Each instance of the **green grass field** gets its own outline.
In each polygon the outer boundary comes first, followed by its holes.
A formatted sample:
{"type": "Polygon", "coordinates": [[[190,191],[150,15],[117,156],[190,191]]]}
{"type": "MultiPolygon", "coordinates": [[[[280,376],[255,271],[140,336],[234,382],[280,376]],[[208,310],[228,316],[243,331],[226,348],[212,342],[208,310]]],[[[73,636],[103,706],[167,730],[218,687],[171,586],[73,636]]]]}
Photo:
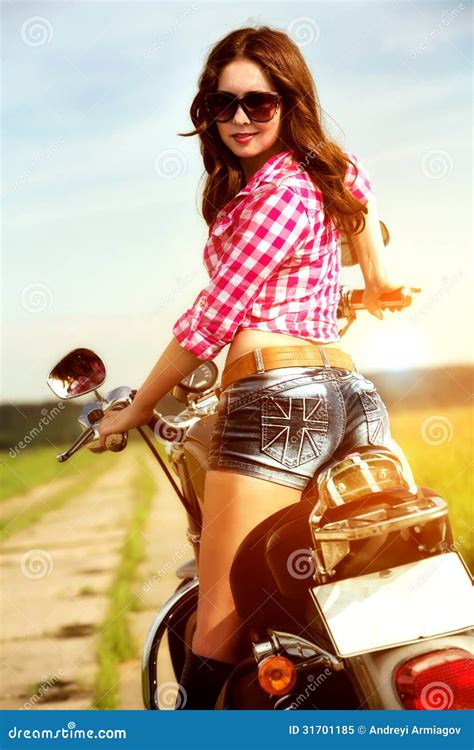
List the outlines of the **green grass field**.
{"type": "Polygon", "coordinates": [[[26,448],[16,456],[12,457],[7,449],[0,451],[0,501],[15,495],[19,495],[40,484],[45,484],[59,477],[75,476],[79,478],[83,473],[96,466],[100,462],[112,465],[113,455],[106,452],[100,455],[94,455],[88,449],[83,449],[63,463],[59,463],[55,457],[61,452],[67,449],[69,445],[54,447],[41,445],[26,448]]]}
{"type": "Polygon", "coordinates": [[[456,550],[460,551],[470,568],[474,571],[474,541],[473,530],[474,524],[473,501],[473,407],[451,407],[436,411],[423,409],[391,414],[392,434],[404,451],[411,465],[417,485],[427,486],[440,494],[448,503],[456,550]]]}
{"type": "Polygon", "coordinates": [[[56,455],[65,448],[36,447],[27,449],[21,454],[12,458],[8,452],[2,452],[0,475],[2,482],[1,508],[7,510],[0,520],[0,540],[7,538],[24,529],[34,525],[47,514],[52,511],[57,511],[77,494],[83,491],[103,473],[114,466],[115,454],[106,452],[98,456],[86,450],[74,456],[66,462],[61,464],[56,460],[56,455]],[[36,487],[46,487],[48,491],[48,502],[31,502],[30,498],[21,512],[8,510],[8,499],[12,496],[23,498],[36,487]],[[73,480],[66,487],[54,480],[69,477],[73,480]]]}

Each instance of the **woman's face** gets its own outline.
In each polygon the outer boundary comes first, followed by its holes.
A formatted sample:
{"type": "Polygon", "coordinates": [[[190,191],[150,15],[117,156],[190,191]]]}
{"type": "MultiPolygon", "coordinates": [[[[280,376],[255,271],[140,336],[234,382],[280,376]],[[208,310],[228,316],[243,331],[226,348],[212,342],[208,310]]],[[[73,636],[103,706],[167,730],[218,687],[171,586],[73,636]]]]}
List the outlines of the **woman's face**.
{"type": "MultiPolygon", "coordinates": [[[[242,164],[248,159],[253,163],[258,162],[262,163],[274,153],[277,153],[284,148],[279,140],[279,135],[281,127],[281,100],[276,113],[270,121],[261,123],[250,120],[240,105],[237,109],[233,118],[226,123],[216,123],[220,137],[226,146],[240,159],[244,160],[242,164]],[[253,134],[250,140],[239,142],[236,138],[236,134],[253,134]]],[[[217,90],[232,93],[237,97],[241,97],[251,91],[257,91],[276,92],[270,80],[259,65],[247,59],[236,59],[223,68],[219,77],[217,90]]]]}

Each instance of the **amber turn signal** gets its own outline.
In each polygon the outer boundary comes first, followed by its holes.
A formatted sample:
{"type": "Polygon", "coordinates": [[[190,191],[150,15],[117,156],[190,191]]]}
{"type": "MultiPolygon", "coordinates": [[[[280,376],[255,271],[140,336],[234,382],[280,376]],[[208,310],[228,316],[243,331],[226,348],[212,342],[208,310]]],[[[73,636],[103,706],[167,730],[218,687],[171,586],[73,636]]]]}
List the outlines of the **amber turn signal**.
{"type": "Polygon", "coordinates": [[[296,670],[294,665],[288,658],[281,656],[270,656],[263,660],[259,666],[258,673],[258,677],[259,683],[263,690],[272,695],[284,695],[291,691],[296,682],[297,676],[296,670]]]}

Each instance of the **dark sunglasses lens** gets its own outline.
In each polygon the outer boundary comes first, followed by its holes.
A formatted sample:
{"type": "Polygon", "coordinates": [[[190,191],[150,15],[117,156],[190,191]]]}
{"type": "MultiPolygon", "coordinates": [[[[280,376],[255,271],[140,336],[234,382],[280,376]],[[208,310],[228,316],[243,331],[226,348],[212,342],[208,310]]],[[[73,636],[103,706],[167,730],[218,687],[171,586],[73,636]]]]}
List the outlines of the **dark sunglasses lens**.
{"type": "Polygon", "coordinates": [[[276,97],[271,94],[261,93],[255,93],[244,96],[244,102],[248,115],[254,120],[258,122],[264,122],[274,118],[277,102],[276,97]]]}
{"type": "Polygon", "coordinates": [[[225,122],[232,118],[236,110],[237,106],[235,98],[224,94],[211,94],[206,97],[206,105],[209,113],[212,118],[220,122],[225,122]]]}
{"type": "MultiPolygon", "coordinates": [[[[242,104],[246,112],[251,119],[258,122],[265,122],[271,120],[275,114],[277,103],[277,99],[272,93],[259,92],[245,95],[242,100],[242,104]]],[[[206,96],[206,104],[208,112],[213,119],[219,122],[227,122],[234,116],[238,106],[238,102],[236,98],[228,94],[213,93],[206,96]]]]}

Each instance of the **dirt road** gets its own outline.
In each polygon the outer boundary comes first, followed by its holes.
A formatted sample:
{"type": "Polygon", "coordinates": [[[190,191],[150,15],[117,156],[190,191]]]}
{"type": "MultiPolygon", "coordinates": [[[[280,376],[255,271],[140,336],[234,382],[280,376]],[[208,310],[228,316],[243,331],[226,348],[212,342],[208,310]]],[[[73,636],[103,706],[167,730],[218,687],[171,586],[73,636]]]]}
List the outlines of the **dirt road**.
{"type": "MultiPolygon", "coordinates": [[[[149,459],[145,448],[132,447],[118,456],[114,468],[101,475],[89,488],[71,498],[59,511],[46,514],[32,526],[17,533],[0,545],[0,563],[3,612],[1,627],[2,653],[2,686],[0,709],[90,709],[97,666],[95,653],[108,605],[107,592],[113,580],[134,502],[132,483],[136,472],[147,471],[156,477],[157,489],[143,539],[145,558],[138,572],[136,590],[141,602],[140,611],[130,614],[134,639],[141,644],[156,610],[175,588],[174,563],[179,564],[186,558],[178,554],[186,542],[184,513],[157,463],[149,459]],[[153,586],[144,585],[152,579],[153,586]]],[[[121,665],[120,708],[142,709],[139,654],[137,659],[121,665]]],[[[15,497],[15,507],[19,507],[21,499],[15,497]]]]}

